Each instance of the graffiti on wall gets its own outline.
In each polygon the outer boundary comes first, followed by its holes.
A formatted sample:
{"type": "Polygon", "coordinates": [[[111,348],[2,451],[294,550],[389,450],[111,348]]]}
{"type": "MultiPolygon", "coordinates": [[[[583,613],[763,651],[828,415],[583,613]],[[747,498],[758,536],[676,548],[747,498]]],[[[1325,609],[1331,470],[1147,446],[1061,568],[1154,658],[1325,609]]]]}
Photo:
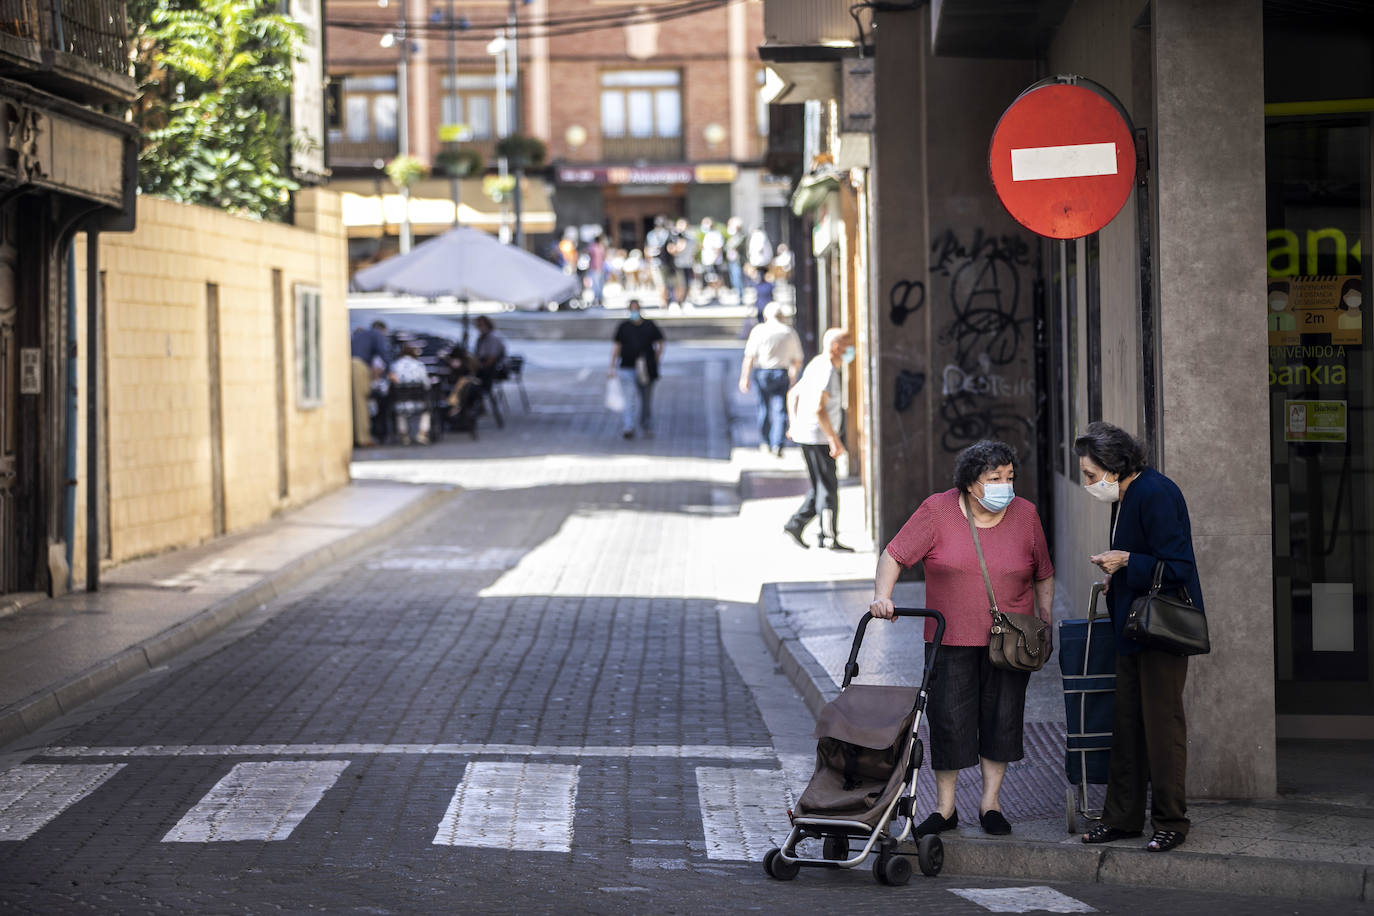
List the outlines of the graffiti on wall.
{"type": "Polygon", "coordinates": [[[1023,449],[1028,448],[1033,427],[1028,411],[1009,402],[1033,396],[1032,380],[1003,370],[1021,357],[1029,339],[1030,314],[1022,314],[1022,268],[1029,266],[1031,249],[1023,239],[1008,235],[988,235],[980,228],[966,245],[952,229],[941,234],[932,245],[931,274],[948,285],[950,321],[939,329],[937,342],[953,349],[941,378],[941,399],[938,413],[941,449],[953,453],[983,438],[1005,439],[1023,449]]]}
{"type": "Polygon", "coordinates": [[[924,387],[926,377],[925,373],[902,369],[897,373],[894,396],[894,408],[897,412],[902,413],[908,410],[924,387]]]}
{"type": "Polygon", "coordinates": [[[920,309],[925,303],[926,294],[924,282],[917,280],[900,280],[889,290],[889,317],[894,325],[902,326],[909,317],[920,309]]]}

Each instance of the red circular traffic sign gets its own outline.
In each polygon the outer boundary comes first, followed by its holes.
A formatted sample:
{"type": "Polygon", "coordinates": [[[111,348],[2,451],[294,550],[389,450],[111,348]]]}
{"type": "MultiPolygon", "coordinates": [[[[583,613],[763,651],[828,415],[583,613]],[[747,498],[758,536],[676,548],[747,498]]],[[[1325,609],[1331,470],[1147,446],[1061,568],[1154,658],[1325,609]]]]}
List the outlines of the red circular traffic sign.
{"type": "Polygon", "coordinates": [[[989,153],[989,166],[993,185],[1003,205],[1020,224],[1039,235],[1060,239],[1079,238],[1100,230],[1116,216],[1128,198],[1134,182],[1136,157],[1132,127],[1123,114],[1106,94],[1079,84],[1053,83],[1026,91],[1004,112],[993,133],[989,153]]]}

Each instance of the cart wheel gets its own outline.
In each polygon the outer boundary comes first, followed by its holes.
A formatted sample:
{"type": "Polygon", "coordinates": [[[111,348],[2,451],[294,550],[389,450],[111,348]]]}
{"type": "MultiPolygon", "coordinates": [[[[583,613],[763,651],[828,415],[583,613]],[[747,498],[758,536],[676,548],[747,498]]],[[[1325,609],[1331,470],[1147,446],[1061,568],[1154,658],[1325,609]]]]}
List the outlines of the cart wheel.
{"type": "Polygon", "coordinates": [[[849,844],[847,835],[827,836],[824,841],[823,853],[824,859],[835,861],[842,861],[849,858],[849,844]]]}
{"type": "Polygon", "coordinates": [[[872,869],[875,880],[882,885],[887,885],[888,881],[886,875],[886,865],[889,860],[889,857],[881,853],[874,856],[872,865],[872,869]]]}
{"type": "Polygon", "coordinates": [[[944,854],[942,841],[937,835],[931,834],[921,838],[918,844],[918,862],[923,875],[930,877],[937,876],[943,868],[944,854]]]}
{"type": "Polygon", "coordinates": [[[796,863],[789,863],[782,860],[780,848],[773,848],[764,856],[764,870],[771,877],[777,880],[786,881],[794,879],[800,871],[800,865],[796,863]]]}
{"type": "Polygon", "coordinates": [[[907,884],[912,874],[911,863],[905,856],[893,855],[887,859],[884,869],[885,884],[892,886],[901,886],[907,884]]]}
{"type": "Polygon", "coordinates": [[[1067,832],[1071,834],[1077,832],[1078,827],[1077,798],[1077,787],[1071,786],[1066,789],[1066,808],[1065,806],[1067,832]]]}

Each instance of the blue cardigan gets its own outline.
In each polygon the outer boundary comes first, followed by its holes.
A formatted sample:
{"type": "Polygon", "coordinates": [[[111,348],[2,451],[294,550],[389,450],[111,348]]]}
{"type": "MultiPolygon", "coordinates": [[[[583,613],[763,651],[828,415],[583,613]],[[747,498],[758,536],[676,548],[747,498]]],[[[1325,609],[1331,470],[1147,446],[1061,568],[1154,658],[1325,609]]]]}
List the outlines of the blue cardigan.
{"type": "Polygon", "coordinates": [[[1145,468],[1129,486],[1118,507],[1115,532],[1111,547],[1131,554],[1128,564],[1112,576],[1108,596],[1108,606],[1117,636],[1117,651],[1121,654],[1136,654],[1145,647],[1123,636],[1126,619],[1132,602],[1150,590],[1156,560],[1165,561],[1163,583],[1167,590],[1184,586],[1193,603],[1201,610],[1203,602],[1196,566],[1187,506],[1180,490],[1172,480],[1152,468],[1145,468]]]}

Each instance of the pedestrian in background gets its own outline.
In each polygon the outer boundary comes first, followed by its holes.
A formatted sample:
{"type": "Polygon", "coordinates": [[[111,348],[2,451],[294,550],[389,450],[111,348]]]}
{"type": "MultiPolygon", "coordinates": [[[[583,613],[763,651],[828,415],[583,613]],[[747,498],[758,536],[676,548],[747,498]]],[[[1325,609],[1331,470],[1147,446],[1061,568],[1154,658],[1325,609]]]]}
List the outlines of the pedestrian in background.
{"type": "Polygon", "coordinates": [[[668,304],[671,296],[672,276],[671,257],[667,249],[673,236],[665,216],[656,216],[653,228],[646,234],[643,253],[655,289],[664,305],[668,304]]]}
{"type": "Polygon", "coordinates": [[[747,340],[739,380],[739,391],[747,393],[752,385],[757,397],[760,446],[781,458],[787,417],[786,396],[789,388],[796,379],[803,361],[803,352],[798,334],[783,320],[782,307],[774,302],[766,309],[765,321],[752,329],[747,340]]]}
{"type": "Polygon", "coordinates": [[[744,250],[746,239],[742,222],[738,217],[732,217],[727,221],[725,237],[725,260],[730,286],[737,298],[738,304],[743,304],[743,290],[744,250]]]}
{"type": "Polygon", "coordinates": [[[692,273],[696,262],[698,246],[695,235],[690,229],[686,219],[678,219],[667,248],[673,262],[673,288],[669,294],[669,305],[688,305],[692,273]]]}
{"type": "Polygon", "coordinates": [[[351,370],[354,434],[355,447],[370,447],[375,445],[370,429],[371,423],[368,401],[373,380],[379,376],[383,370],[376,368],[378,362],[384,368],[390,361],[390,346],[386,336],[386,324],[380,320],[372,322],[371,327],[359,327],[351,333],[351,370]]]}
{"type": "Polygon", "coordinates": [[[700,286],[710,290],[712,304],[718,304],[722,270],[724,266],[725,236],[710,217],[706,217],[701,220],[698,238],[698,265],[700,286]]]}
{"type": "Polygon", "coordinates": [[[801,505],[783,528],[801,547],[808,547],[802,532],[813,518],[820,517],[819,547],[848,553],[853,550],[837,540],[838,483],[836,459],[846,451],[841,437],[842,421],[842,390],[841,367],[853,359],[854,353],[849,332],[833,328],[824,333],[821,352],[808,363],[800,379],[787,394],[787,408],[789,425],[787,435],[801,447],[811,486],[801,505]]]}
{"type": "Polygon", "coordinates": [[[761,227],[756,227],[750,232],[747,244],[747,258],[751,271],[752,276],[757,280],[762,278],[767,269],[771,266],[774,254],[772,245],[765,230],[761,227]]]}
{"type": "Polygon", "coordinates": [[[476,366],[476,374],[480,383],[485,391],[490,391],[493,381],[502,373],[507,353],[507,347],[503,336],[497,332],[491,319],[483,314],[475,318],[475,326],[478,331],[478,336],[473,348],[473,355],[476,366]]]}
{"type": "Polygon", "coordinates": [[[765,314],[766,310],[773,300],[774,292],[773,271],[769,268],[755,287],[756,321],[761,322],[765,320],[765,314]]]}
{"type": "MultiPolygon", "coordinates": [[[[410,445],[412,440],[412,417],[416,418],[414,425],[414,441],[421,445],[428,445],[431,422],[428,396],[418,399],[398,395],[391,403],[392,415],[401,445],[410,445]]],[[[390,381],[395,385],[411,389],[422,389],[427,392],[431,385],[428,369],[420,359],[420,348],[411,342],[402,347],[401,356],[391,364],[388,373],[390,381]]]]}
{"type": "Polygon", "coordinates": [[[623,393],[622,436],[626,439],[633,439],[637,425],[643,438],[652,438],[652,388],[658,377],[664,346],[664,337],[655,323],[642,317],[640,301],[632,298],[629,302],[629,318],[618,325],[613,338],[614,342],[609,376],[614,377],[618,375],[623,393]]]}
{"type": "Polygon", "coordinates": [[[1108,551],[1089,557],[1106,575],[1106,596],[1116,635],[1117,660],[1113,732],[1106,798],[1100,823],[1083,836],[1083,842],[1096,844],[1142,835],[1148,785],[1153,836],[1145,848],[1165,852],[1183,843],[1190,828],[1186,802],[1187,733],[1183,697],[1189,658],[1145,646],[1124,636],[1125,623],[1132,603],[1150,591],[1157,564],[1162,564],[1162,585],[1168,589],[1183,588],[1199,611],[1203,606],[1186,503],[1175,482],[1146,465],[1146,447],[1119,427],[1100,421],[1090,424],[1074,445],[1086,491],[1100,501],[1117,504],[1108,551]]]}
{"type": "MultiPolygon", "coordinates": [[[[969,521],[976,526],[997,608],[1008,613],[1036,614],[1047,624],[1051,623],[1055,575],[1042,525],[1034,504],[1013,494],[1018,457],[1013,446],[997,440],[985,440],[966,447],[954,460],[954,488],[926,498],[879,557],[870,612],[875,617],[893,619],[892,592],[902,568],[924,562],[927,605],[944,613],[947,628],[932,671],[927,717],[930,731],[931,765],[936,777],[937,807],[916,829],[917,838],[958,826],[955,796],[958,771],[979,764],[983,781],[979,823],[987,834],[1010,834],[1012,827],[1001,812],[1000,791],[1008,763],[1023,759],[1024,702],[1030,672],[1005,670],[991,664],[988,648],[991,622],[987,593],[969,521]]],[[[926,622],[926,665],[931,663],[934,622],[926,622]]]]}
{"type": "Polygon", "coordinates": [[[597,234],[589,244],[586,253],[588,263],[587,270],[592,296],[592,306],[599,307],[603,306],[603,296],[606,279],[607,262],[605,241],[603,235],[597,234]]]}

